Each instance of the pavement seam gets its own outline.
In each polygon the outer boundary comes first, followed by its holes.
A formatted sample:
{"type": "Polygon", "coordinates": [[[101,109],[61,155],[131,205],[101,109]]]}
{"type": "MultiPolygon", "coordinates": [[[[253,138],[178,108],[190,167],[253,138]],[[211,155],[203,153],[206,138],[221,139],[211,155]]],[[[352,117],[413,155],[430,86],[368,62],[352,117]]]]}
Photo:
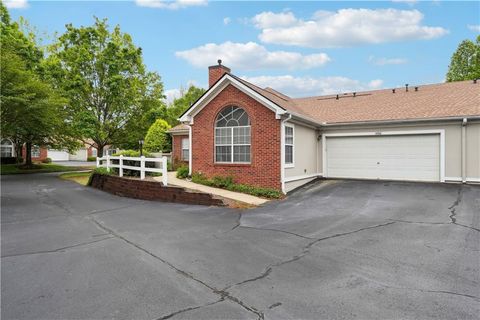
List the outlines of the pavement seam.
{"type": "Polygon", "coordinates": [[[305,236],[295,233],[283,230],[268,228],[254,227],[248,226],[244,226],[240,225],[237,227],[242,228],[251,229],[263,231],[268,231],[279,232],[295,236],[299,237],[303,239],[312,240],[316,240],[316,238],[305,236]]]}
{"type": "Polygon", "coordinates": [[[180,269],[168,261],[151,252],[132,241],[115,232],[114,230],[107,227],[97,220],[92,214],[91,216],[87,217],[92,220],[98,228],[122,240],[128,244],[138,249],[163,263],[181,275],[194,281],[202,285],[210,290],[215,294],[220,296],[222,300],[223,299],[228,299],[236,303],[248,311],[253,313],[260,319],[264,319],[264,314],[258,310],[254,307],[246,305],[243,301],[231,295],[225,290],[220,290],[195,277],[191,274],[185,271],[180,269]]]}
{"type": "Polygon", "coordinates": [[[334,238],[345,236],[366,230],[372,229],[389,225],[397,223],[393,221],[392,222],[384,223],[362,228],[348,232],[335,234],[330,236],[315,239],[315,240],[308,243],[303,247],[301,253],[295,255],[288,259],[280,261],[276,263],[268,265],[261,274],[255,277],[251,278],[245,280],[226,287],[222,290],[227,290],[233,287],[242,285],[246,283],[253,282],[265,278],[272,272],[274,268],[279,267],[292,262],[299,260],[305,256],[310,253],[310,248],[318,243],[322,241],[327,240],[334,238]]]}
{"type": "Polygon", "coordinates": [[[82,246],[84,246],[110,239],[111,239],[115,238],[111,236],[87,242],[85,242],[73,245],[59,248],[51,250],[47,250],[41,251],[31,252],[16,254],[6,255],[0,257],[2,258],[15,257],[20,256],[29,255],[49,253],[55,253],[64,251],[82,246]]]}
{"type": "Polygon", "coordinates": [[[199,306],[189,307],[179,310],[169,314],[156,319],[157,320],[165,320],[173,317],[179,314],[190,311],[195,310],[197,310],[201,308],[214,305],[225,300],[224,298],[220,298],[219,300],[202,305],[199,306]]]}

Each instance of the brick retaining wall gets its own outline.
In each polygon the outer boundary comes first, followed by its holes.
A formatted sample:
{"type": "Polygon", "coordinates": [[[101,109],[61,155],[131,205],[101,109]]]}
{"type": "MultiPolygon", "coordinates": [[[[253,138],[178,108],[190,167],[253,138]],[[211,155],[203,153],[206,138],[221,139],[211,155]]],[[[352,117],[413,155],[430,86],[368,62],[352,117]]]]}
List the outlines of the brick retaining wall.
{"type": "Polygon", "coordinates": [[[162,183],[154,181],[148,181],[129,178],[124,178],[112,176],[93,174],[91,186],[106,192],[120,196],[146,200],[151,200],[189,204],[224,206],[225,204],[221,199],[215,198],[210,194],[188,191],[183,188],[170,186],[165,187],[162,183]]]}

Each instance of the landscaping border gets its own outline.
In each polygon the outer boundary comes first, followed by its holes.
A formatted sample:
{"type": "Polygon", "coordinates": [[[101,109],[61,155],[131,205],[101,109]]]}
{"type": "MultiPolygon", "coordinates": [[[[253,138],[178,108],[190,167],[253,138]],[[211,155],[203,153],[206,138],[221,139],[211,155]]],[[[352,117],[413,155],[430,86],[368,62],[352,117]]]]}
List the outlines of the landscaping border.
{"type": "Polygon", "coordinates": [[[212,206],[224,206],[227,204],[221,199],[217,198],[210,194],[197,192],[188,191],[182,187],[164,186],[161,182],[143,180],[99,174],[94,173],[91,179],[91,187],[113,194],[120,196],[139,199],[178,203],[203,205],[212,206]]]}

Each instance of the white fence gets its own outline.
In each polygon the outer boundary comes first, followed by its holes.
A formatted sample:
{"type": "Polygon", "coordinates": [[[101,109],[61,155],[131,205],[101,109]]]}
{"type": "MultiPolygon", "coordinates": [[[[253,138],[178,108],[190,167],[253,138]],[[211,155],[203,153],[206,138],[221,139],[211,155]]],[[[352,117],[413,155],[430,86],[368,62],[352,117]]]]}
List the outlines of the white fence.
{"type": "Polygon", "coordinates": [[[143,179],[145,178],[145,172],[161,173],[163,185],[167,186],[168,182],[167,167],[167,157],[157,158],[147,158],[143,156],[139,157],[124,157],[123,155],[117,156],[110,156],[108,155],[101,158],[97,157],[97,167],[106,167],[108,171],[112,168],[119,168],[119,176],[122,177],[124,169],[131,170],[140,171],[140,178],[143,179]],[[161,163],[161,168],[151,168],[145,167],[146,162],[161,163]],[[124,160],[137,161],[140,163],[140,166],[136,166],[124,165],[124,160]],[[112,160],[117,160],[120,162],[117,164],[112,163],[112,160]]]}

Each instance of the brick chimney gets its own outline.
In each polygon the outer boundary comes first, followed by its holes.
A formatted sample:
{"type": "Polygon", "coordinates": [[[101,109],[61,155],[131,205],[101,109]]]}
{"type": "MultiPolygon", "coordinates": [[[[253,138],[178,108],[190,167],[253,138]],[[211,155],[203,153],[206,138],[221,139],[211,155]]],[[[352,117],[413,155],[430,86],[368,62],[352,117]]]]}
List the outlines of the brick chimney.
{"type": "Polygon", "coordinates": [[[209,72],[209,88],[226,73],[230,73],[232,71],[227,67],[222,65],[222,60],[218,59],[218,65],[211,66],[208,68],[209,72]]]}

